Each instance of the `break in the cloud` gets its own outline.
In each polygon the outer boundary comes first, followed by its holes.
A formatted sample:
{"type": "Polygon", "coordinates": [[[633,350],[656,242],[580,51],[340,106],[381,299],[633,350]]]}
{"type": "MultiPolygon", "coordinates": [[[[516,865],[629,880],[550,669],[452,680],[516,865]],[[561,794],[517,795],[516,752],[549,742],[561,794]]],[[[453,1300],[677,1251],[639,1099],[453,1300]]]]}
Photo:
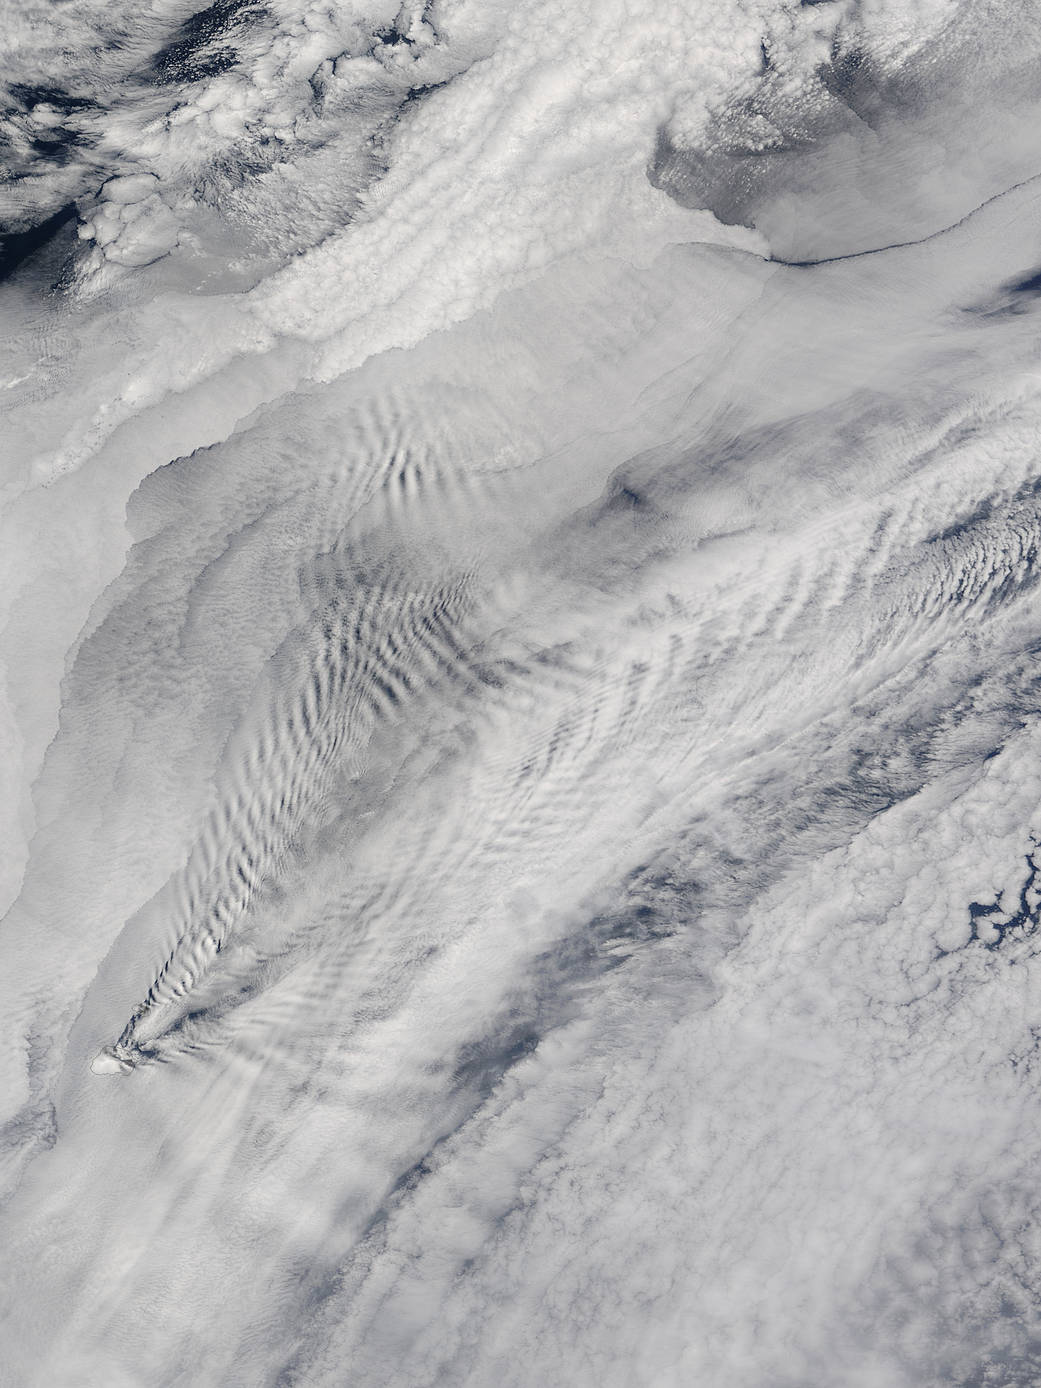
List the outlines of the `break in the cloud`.
{"type": "Polygon", "coordinates": [[[1035,1219],[1038,604],[1037,184],[1034,8],[770,3],[672,8],[437,5],[413,9],[230,5],[12,12],[3,70],[7,107],[3,664],[5,1353],[16,1384],[712,1384],[722,1388],[1034,1384],[1038,1378],[1035,1219]]]}

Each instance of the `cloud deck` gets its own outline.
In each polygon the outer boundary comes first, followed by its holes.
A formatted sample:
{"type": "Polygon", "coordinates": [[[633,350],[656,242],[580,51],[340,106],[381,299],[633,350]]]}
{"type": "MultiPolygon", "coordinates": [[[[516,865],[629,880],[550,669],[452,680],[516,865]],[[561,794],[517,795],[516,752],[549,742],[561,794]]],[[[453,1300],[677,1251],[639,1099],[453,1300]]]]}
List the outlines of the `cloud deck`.
{"type": "Polygon", "coordinates": [[[872,4],[470,5],[153,4],[141,13],[77,0],[60,10],[13,9],[4,59],[4,215],[2,727],[2,1303],[12,1383],[136,1385],[616,1385],[810,1388],[1036,1384],[1038,1368],[1038,803],[1041,502],[1036,8],[872,4]]]}

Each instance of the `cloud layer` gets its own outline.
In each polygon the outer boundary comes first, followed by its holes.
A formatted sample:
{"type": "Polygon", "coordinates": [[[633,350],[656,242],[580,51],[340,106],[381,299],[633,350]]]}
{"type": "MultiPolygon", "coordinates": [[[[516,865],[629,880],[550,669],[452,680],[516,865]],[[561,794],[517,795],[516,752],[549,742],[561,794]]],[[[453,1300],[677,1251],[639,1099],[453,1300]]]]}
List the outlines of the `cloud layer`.
{"type": "Polygon", "coordinates": [[[17,1384],[677,1385],[888,1388],[1036,1383],[1037,925],[1041,485],[1033,8],[766,3],[658,8],[440,5],[392,10],[219,3],[193,14],[163,2],[135,15],[75,0],[59,13],[13,12],[6,58],[7,224],[2,629],[4,784],[2,1149],[5,1335],[17,1384]]]}

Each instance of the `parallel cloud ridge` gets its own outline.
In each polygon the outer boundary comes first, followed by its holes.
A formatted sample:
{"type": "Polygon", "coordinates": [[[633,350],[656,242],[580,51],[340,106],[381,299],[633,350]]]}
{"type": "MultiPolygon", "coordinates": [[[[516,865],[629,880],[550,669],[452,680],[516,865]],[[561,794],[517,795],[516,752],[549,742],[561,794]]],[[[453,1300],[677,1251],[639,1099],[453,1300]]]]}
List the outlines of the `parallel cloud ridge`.
{"type": "Polygon", "coordinates": [[[219,0],[206,8],[71,1],[5,8],[2,83],[5,458],[2,471],[0,976],[4,1355],[15,1385],[471,1385],[762,1388],[1030,1387],[1040,1381],[1038,1157],[1041,546],[1041,138],[1037,6],[855,0],[657,5],[300,4],[219,0]]]}

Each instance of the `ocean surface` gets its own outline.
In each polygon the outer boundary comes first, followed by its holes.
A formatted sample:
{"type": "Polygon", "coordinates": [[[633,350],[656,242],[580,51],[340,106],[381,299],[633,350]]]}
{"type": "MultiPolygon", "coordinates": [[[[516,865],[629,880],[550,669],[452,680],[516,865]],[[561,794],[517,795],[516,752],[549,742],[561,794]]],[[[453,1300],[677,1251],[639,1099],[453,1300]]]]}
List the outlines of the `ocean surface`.
{"type": "Polygon", "coordinates": [[[1036,0],[573,0],[213,0],[2,0],[0,96],[0,1383],[24,1388],[1038,1388],[1041,1371],[1041,9],[1036,0]]]}

